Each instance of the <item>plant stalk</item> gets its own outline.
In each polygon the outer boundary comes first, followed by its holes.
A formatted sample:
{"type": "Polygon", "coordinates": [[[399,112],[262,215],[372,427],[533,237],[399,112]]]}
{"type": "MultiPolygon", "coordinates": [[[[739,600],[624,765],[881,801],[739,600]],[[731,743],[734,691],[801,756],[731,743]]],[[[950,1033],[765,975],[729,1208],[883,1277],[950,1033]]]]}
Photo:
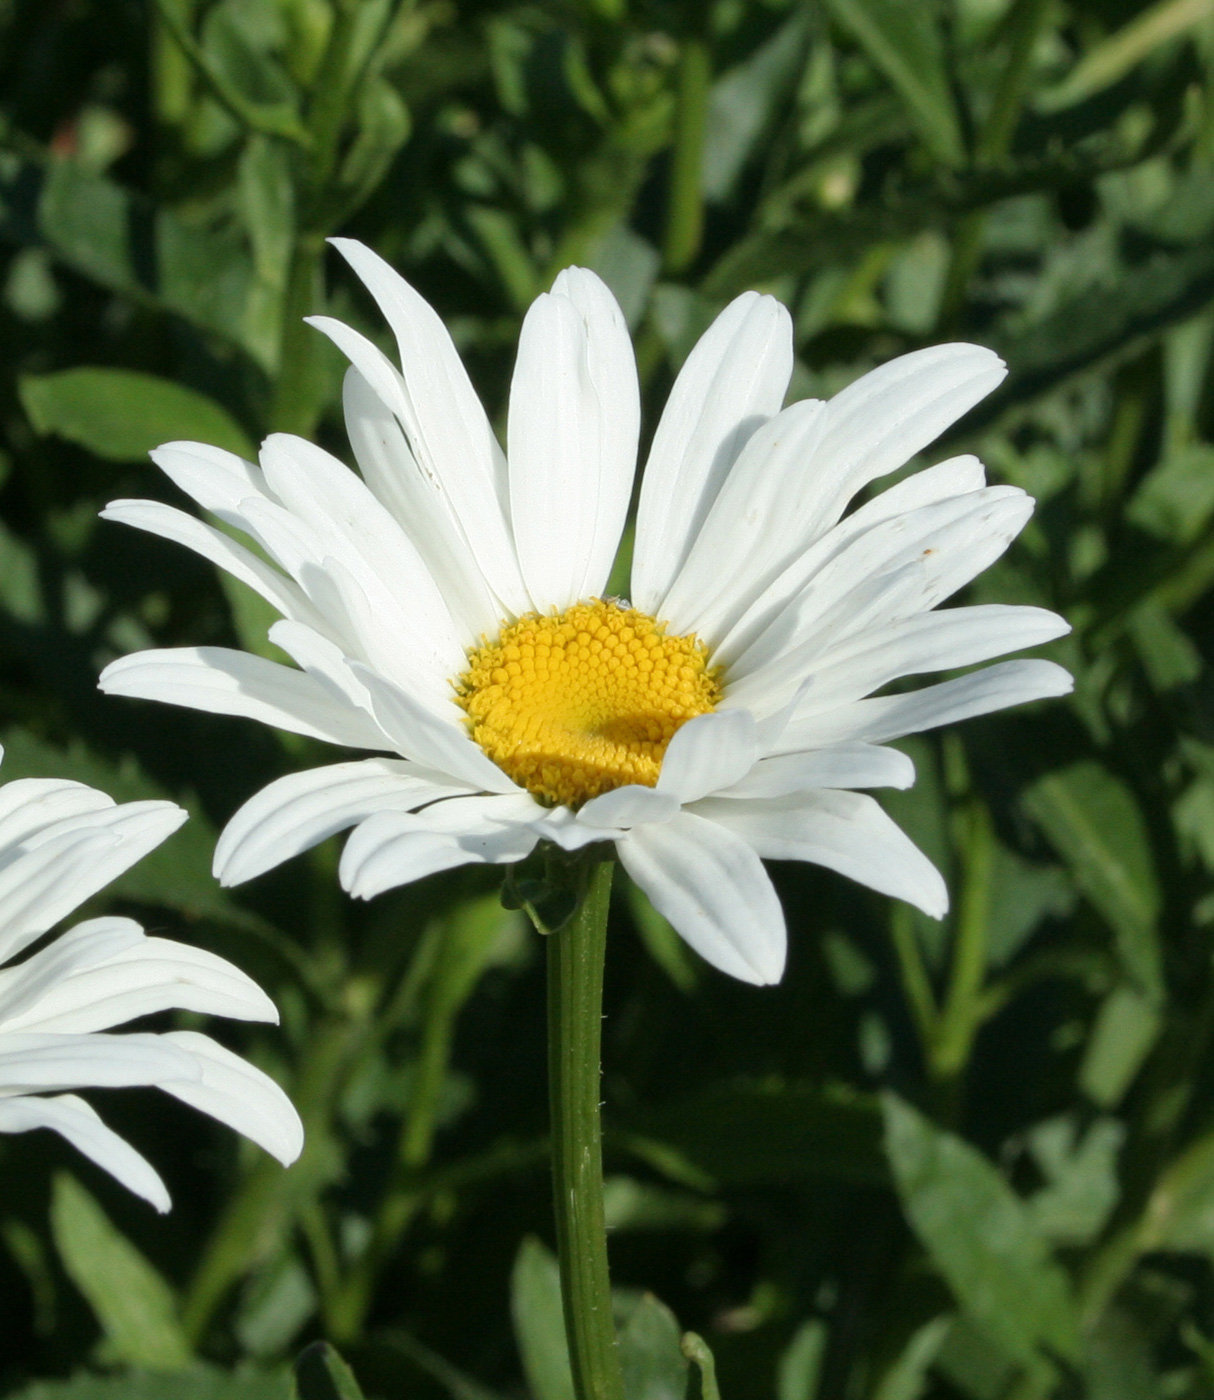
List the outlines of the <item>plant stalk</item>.
{"type": "Polygon", "coordinates": [[[549,1084],[555,1217],[567,1338],[576,1400],[624,1400],[610,1296],[603,1199],[600,1106],[600,1062],[603,976],[612,862],[602,861],[587,867],[578,907],[566,925],[548,936],[549,1084]]]}

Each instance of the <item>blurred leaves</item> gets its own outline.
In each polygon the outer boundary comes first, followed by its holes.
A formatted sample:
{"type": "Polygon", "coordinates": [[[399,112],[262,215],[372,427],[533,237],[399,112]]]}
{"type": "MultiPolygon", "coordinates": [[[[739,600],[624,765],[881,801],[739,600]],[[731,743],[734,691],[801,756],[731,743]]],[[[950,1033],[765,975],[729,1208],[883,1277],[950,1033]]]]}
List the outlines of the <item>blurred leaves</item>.
{"type": "Polygon", "coordinates": [[[886,1146],[895,1180],[909,1221],[945,1277],[961,1306],[994,1341],[1022,1362],[1032,1363],[1039,1349],[1074,1358],[1079,1346],[1077,1319],[1066,1275],[1052,1256],[1038,1222],[982,1154],[953,1135],[939,1129],[897,1097],[888,1093],[883,1100],[886,1125],[886,1146]]]}
{"type": "Polygon", "coordinates": [[[19,381],[20,400],[36,432],[56,434],[110,461],[142,461],[152,449],[168,441],[184,439],[206,442],[248,458],[255,452],[243,430],[222,407],[199,393],[155,376],[129,371],[95,368],[80,368],[43,376],[27,376],[19,381]]]}
{"type": "Polygon", "coordinates": [[[51,1219],[56,1245],[68,1274],[87,1299],[105,1333],[113,1359],[164,1371],[182,1370],[190,1364],[192,1352],[177,1319],[176,1296],[167,1282],[111,1222],[93,1197],[68,1174],[59,1174],[54,1180],[51,1219]]]}

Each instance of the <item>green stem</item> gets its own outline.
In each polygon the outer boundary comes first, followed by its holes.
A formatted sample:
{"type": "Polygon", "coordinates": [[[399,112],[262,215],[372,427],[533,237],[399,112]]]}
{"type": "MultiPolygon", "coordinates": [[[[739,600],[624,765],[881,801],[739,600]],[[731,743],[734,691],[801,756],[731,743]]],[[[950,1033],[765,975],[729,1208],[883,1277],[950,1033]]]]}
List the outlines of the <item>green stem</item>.
{"type": "Polygon", "coordinates": [[[980,1022],[980,1010],[987,965],[987,928],[989,923],[994,853],[994,837],[989,815],[982,803],[974,802],[970,808],[966,843],[967,863],[957,922],[957,933],[948,991],[932,1054],[932,1071],[941,1080],[957,1080],[964,1072],[980,1022]]]}
{"type": "Polygon", "coordinates": [[[681,55],[669,205],[665,234],[663,258],[666,271],[675,273],[685,271],[694,260],[700,248],[703,218],[701,170],[711,72],[708,48],[704,40],[693,38],[686,41],[681,55]]]}
{"type": "Polygon", "coordinates": [[[566,1329],[576,1400],[624,1400],[611,1307],[603,1200],[600,1107],[600,1062],[603,974],[612,864],[605,861],[589,866],[578,907],[567,925],[548,936],[549,1085],[555,1215],[566,1329]]]}
{"type": "Polygon", "coordinates": [[[320,337],[302,319],[319,309],[323,236],[300,232],[293,245],[282,314],[279,364],[270,416],[272,429],[309,436],[319,413],[319,397],[313,386],[314,368],[320,337]]]}

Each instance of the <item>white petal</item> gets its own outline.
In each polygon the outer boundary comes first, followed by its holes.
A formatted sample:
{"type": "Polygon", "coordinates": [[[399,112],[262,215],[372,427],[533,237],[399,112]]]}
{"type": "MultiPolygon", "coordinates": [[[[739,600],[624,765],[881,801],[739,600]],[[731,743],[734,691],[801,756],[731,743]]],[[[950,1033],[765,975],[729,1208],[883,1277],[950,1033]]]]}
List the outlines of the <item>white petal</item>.
{"type": "Polygon", "coordinates": [[[783,972],[786,952],[786,929],[777,895],[753,848],[720,825],[684,810],[670,823],[640,826],[616,841],[620,861],[657,909],[701,956],[721,970],[744,981],[762,985],[778,982],[783,972]]]}
{"type": "Polygon", "coordinates": [[[859,793],[827,790],[814,793],[748,801],[709,799],[695,807],[696,813],[728,828],[766,859],[800,860],[822,865],[887,895],[903,899],[935,918],[942,918],[948,907],[948,891],[938,871],[871,797],[859,793]]]}
{"type": "MultiPolygon", "coordinates": [[[[539,839],[549,841],[567,851],[574,852],[594,843],[613,839],[623,828],[597,826],[582,820],[584,812],[600,799],[594,799],[577,812],[565,806],[548,809],[538,807],[529,825],[539,839]]],[[[648,812],[657,816],[665,810],[678,811],[677,801],[671,806],[660,801],[659,805],[649,805],[648,812]]],[[[645,788],[648,793],[656,790],[645,788]]]]}
{"type": "Polygon", "coordinates": [[[457,798],[435,804],[419,814],[380,812],[356,827],[347,842],[338,871],[343,886],[352,896],[365,899],[436,872],[471,863],[508,863],[526,858],[539,838],[531,826],[538,805],[525,795],[457,798]]]}
{"type": "Polygon", "coordinates": [[[781,407],[793,366],[792,329],[789,313],[773,298],[748,291],[727,306],[696,344],[678,375],[655,434],[640,492],[631,588],[633,603],[643,611],[659,616],[668,589],[681,568],[727,474],[750,435],[781,407]]]}
{"type": "Polygon", "coordinates": [[[355,673],[367,686],[378,722],[400,753],[438,774],[448,775],[459,782],[485,792],[510,793],[520,791],[513,782],[470,737],[460,723],[460,713],[452,700],[450,721],[438,718],[389,681],[364,667],[354,666],[355,673]]]}
{"type": "Polygon", "coordinates": [[[732,626],[719,654],[724,661],[742,654],[761,632],[779,618],[792,600],[857,538],[894,517],[914,515],[919,509],[973,494],[985,486],[984,470],[977,458],[967,455],[953,458],[907,477],[853,512],[797,558],[753,601],[748,603],[740,620],[732,626]]]}
{"type": "Polygon", "coordinates": [[[16,1093],[84,1087],[126,1087],[154,1085],[166,1079],[197,1079],[198,1072],[191,1059],[160,1036],[148,1034],[84,1034],[6,1033],[0,1040],[0,1092],[16,1093]]]}
{"type": "MultiPolygon", "coordinates": [[[[0,787],[0,853],[21,844],[28,844],[42,832],[53,834],[63,821],[114,808],[116,804],[108,795],[70,779],[15,779],[0,787]]],[[[0,854],[0,864],[4,862],[5,856],[0,854]]]]}
{"type": "Polygon", "coordinates": [[[867,484],[906,463],[1004,380],[1007,368],[993,351],[974,345],[955,343],[925,348],[899,357],[867,373],[831,399],[827,405],[823,434],[806,469],[813,481],[805,498],[798,503],[798,514],[808,528],[807,545],[837,521],[849,500],[867,484]]]}
{"type": "Polygon", "coordinates": [[[399,374],[369,342],[342,324],[325,317],[306,318],[342,349],[399,419],[418,463],[442,490],[455,523],[498,598],[514,613],[526,611],[527,604],[508,525],[508,494],[504,458],[449,335],[435,311],[390,266],[369,249],[351,240],[333,239],[335,245],[369,289],[396,336],[401,362],[399,374]]]}
{"type": "Polygon", "coordinates": [[[711,643],[720,639],[746,608],[812,541],[812,524],[802,503],[812,495],[812,472],[816,448],[824,430],[825,404],[809,399],[788,407],[755,431],[742,450],[716,498],[680,572],[662,603],[662,617],[681,633],[695,632],[711,643]]]}
{"type": "Polygon", "coordinates": [[[983,605],[924,613],[871,629],[822,654],[812,639],[747,677],[737,698],[744,703],[746,694],[786,689],[788,684],[809,674],[814,681],[798,711],[798,717],[832,708],[845,699],[858,699],[899,678],[967,666],[1053,640],[1071,631],[1067,621],[1046,609],[1025,606],[983,605]]]}
{"type": "Polygon", "coordinates": [[[151,500],[118,500],[110,503],[101,513],[101,518],[123,523],[185,546],[230,574],[262,596],[284,616],[315,623],[318,615],[298,586],[249,550],[220,531],[171,506],[151,500]]]}
{"type": "Polygon", "coordinates": [[[780,746],[790,748],[859,740],[876,743],[946,725],[1029,701],[1070,694],[1074,680],[1064,668],[1046,660],[1012,660],[942,683],[898,695],[861,700],[834,710],[789,723],[780,746]]]}
{"type": "Polygon", "coordinates": [[[279,647],[343,709],[360,711],[373,718],[369,693],[351,669],[350,660],[340,648],[325,636],[307,625],[288,620],[281,620],[270,627],[268,634],[270,640],[279,647]]]}
{"type": "Polygon", "coordinates": [[[223,885],[244,883],[380,810],[410,810],[436,799],[456,795],[462,789],[452,783],[444,787],[404,760],[374,758],[293,773],[271,783],[248,800],[229,821],[215,846],[214,873],[223,885]]]}
{"type": "Polygon", "coordinates": [[[137,943],[95,960],[91,965],[63,969],[58,947],[72,936],[66,935],[17,969],[23,980],[6,988],[3,1032],[87,1033],[112,1028],[134,1018],[174,1009],[238,1019],[277,1023],[278,1012],[266,994],[240,969],[209,951],[165,939],[141,936],[137,943]]]}
{"type": "Polygon", "coordinates": [[[10,958],[161,843],[187,819],[187,813],[171,802],[145,801],[109,807],[63,820],[9,853],[0,873],[0,961],[10,958]]]}
{"type": "Polygon", "coordinates": [[[0,1132],[18,1133],[45,1127],[57,1132],[88,1158],[141,1198],[146,1200],[162,1213],[170,1209],[171,1199],[162,1179],[147,1160],[104,1123],[89,1104],[75,1095],[65,1094],[57,1096],[0,1098],[0,1132]]]}
{"type": "MultiPolygon", "coordinates": [[[[935,607],[1002,554],[1026,522],[1032,510],[1032,500],[1014,488],[991,488],[887,520],[858,536],[823,567],[742,654],[729,660],[728,699],[762,714],[782,702],[812,669],[812,660],[868,628],[889,624],[935,607]]],[[[713,659],[718,664],[725,662],[732,640],[713,659]]]]}
{"type": "Polygon", "coordinates": [[[463,667],[465,651],[444,601],[426,565],[398,523],[358,476],[329,454],[305,440],[285,434],[273,434],[262,444],[261,461],[267,481],[289,511],[325,541],[326,554],[336,555],[356,579],[371,604],[386,645],[375,663],[382,666],[394,656],[408,658],[408,670],[428,669],[442,682],[463,667]]]}
{"type": "Polygon", "coordinates": [[[204,509],[227,521],[239,513],[239,503],[247,497],[264,495],[268,489],[259,467],[226,450],[197,442],[176,441],[160,445],[150,453],[151,458],[179,488],[188,494],[204,509]]]}
{"type": "Polygon", "coordinates": [[[357,369],[350,367],[344,381],[343,400],[347,432],[356,460],[369,487],[401,524],[434,577],[466,643],[471,644],[483,634],[494,634],[503,618],[500,607],[465,539],[459,532],[438,488],[421,470],[394,415],[357,369]]]}
{"type": "Polygon", "coordinates": [[[129,948],[138,946],[145,938],[143,928],[129,918],[108,916],[82,922],[55,939],[50,945],[20,964],[0,970],[0,1030],[7,1029],[13,1021],[60,980],[72,976],[77,970],[92,967],[129,948]]]}
{"type": "Polygon", "coordinates": [[[737,782],[750,770],[758,756],[758,735],[753,716],[745,709],[725,709],[692,718],[677,730],[666,749],[657,786],[660,792],[673,794],[682,803],[689,803],[737,782]]]}
{"type": "Polygon", "coordinates": [[[134,653],[109,664],[101,674],[99,687],[108,694],[163,701],[213,713],[251,718],[272,726],[347,747],[377,749],[392,747],[386,736],[366,712],[340,705],[314,677],[257,656],[226,648],[200,647],[156,650],[134,653]]]}
{"type": "Polygon", "coordinates": [[[733,799],[780,797],[788,794],[826,788],[911,787],[915,777],[914,765],[906,755],[896,750],[865,743],[851,743],[812,751],[780,754],[760,760],[735,786],[717,791],[717,796],[733,799]]]}
{"type": "Polygon", "coordinates": [[[577,822],[601,830],[605,828],[623,830],[647,822],[662,822],[670,820],[677,814],[680,805],[679,798],[673,793],[660,791],[648,786],[629,784],[610,791],[588,801],[576,814],[577,822]]]}
{"type": "Polygon", "coordinates": [[[162,1081],[160,1087],[181,1101],[219,1120],[252,1140],[286,1166],[297,1159],[302,1149],[305,1132],[297,1111],[281,1088],[260,1070],[206,1036],[194,1032],[182,1031],[165,1033],[160,1039],[191,1058],[199,1073],[187,1079],[162,1081]]]}
{"type": "Polygon", "coordinates": [[[590,270],[571,266],[559,273],[553,284],[552,293],[568,297],[585,323],[587,366],[590,381],[597,397],[603,432],[600,442],[599,476],[596,497],[597,512],[584,575],[582,596],[600,596],[606,587],[626,519],[636,469],[640,421],[640,387],[630,334],[620,305],[606,284],[590,270]]]}
{"type": "Polygon", "coordinates": [[[511,516],[520,565],[531,598],[538,611],[562,610],[583,597],[602,595],[627,513],[639,430],[639,390],[627,327],[615,299],[597,277],[584,269],[570,269],[560,275],[551,294],[538,297],[524,318],[510,395],[508,446],[511,516]]]}

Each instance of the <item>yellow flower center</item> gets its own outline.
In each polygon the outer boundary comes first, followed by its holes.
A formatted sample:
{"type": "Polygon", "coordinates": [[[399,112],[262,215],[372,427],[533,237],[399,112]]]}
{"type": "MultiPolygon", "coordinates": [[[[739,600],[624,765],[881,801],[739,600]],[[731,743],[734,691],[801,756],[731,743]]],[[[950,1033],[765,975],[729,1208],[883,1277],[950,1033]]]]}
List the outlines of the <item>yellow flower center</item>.
{"type": "Polygon", "coordinates": [[[628,784],[656,785],[665,749],[679,727],[694,716],[712,711],[722,695],[717,670],[708,668],[706,647],[695,636],[668,636],[662,624],[638,610],[597,599],[575,605],[557,615],[528,614],[503,628],[497,640],[469,650],[469,667],[456,681],[457,701],[466,712],[472,736],[500,768],[545,804],[577,806],[604,792],[628,784]]]}

